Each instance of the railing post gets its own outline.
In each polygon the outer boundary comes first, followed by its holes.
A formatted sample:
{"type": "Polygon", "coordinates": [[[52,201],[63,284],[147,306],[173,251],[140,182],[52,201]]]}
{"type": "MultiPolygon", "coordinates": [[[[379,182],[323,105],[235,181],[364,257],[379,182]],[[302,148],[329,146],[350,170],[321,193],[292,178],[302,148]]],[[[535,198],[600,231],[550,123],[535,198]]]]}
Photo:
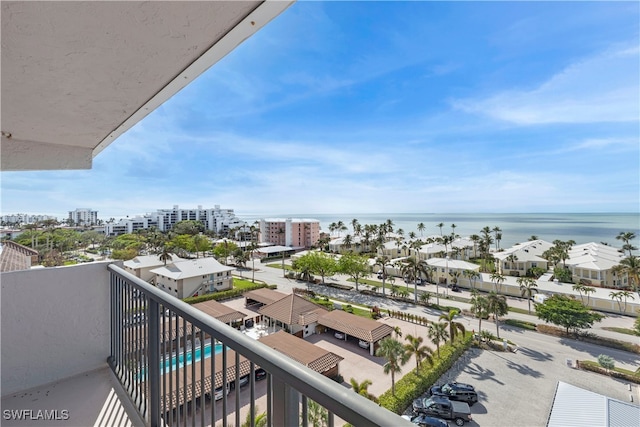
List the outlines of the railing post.
{"type": "Polygon", "coordinates": [[[274,376],[272,379],[272,385],[273,425],[276,426],[299,427],[299,412],[300,393],[290,386],[274,376]]]}
{"type": "Polygon", "coordinates": [[[151,427],[156,427],[160,425],[160,348],[159,311],[159,303],[153,299],[149,298],[148,302],[149,312],[148,344],[149,364],[147,368],[148,376],[147,380],[149,397],[149,419],[151,427]]]}

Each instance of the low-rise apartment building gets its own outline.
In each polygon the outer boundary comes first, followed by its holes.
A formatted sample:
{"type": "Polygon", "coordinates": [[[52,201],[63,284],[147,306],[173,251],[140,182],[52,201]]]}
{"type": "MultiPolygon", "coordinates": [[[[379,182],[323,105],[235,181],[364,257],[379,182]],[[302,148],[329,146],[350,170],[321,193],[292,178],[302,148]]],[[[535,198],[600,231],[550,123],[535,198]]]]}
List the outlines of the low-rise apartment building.
{"type": "Polygon", "coordinates": [[[212,292],[231,289],[233,283],[231,273],[234,269],[223,265],[213,258],[208,257],[191,260],[184,260],[154,269],[149,272],[156,275],[155,281],[158,288],[180,299],[199,295],[212,292]]]}

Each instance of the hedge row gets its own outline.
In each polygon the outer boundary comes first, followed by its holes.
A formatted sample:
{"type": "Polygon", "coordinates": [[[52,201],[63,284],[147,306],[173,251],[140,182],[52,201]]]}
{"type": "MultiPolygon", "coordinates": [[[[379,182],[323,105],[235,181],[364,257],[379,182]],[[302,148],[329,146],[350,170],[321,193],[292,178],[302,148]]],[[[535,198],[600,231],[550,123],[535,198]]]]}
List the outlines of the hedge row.
{"type": "Polygon", "coordinates": [[[195,297],[185,298],[183,301],[189,304],[194,304],[211,300],[215,300],[218,301],[222,300],[231,299],[240,296],[246,292],[262,288],[276,289],[276,285],[269,286],[262,284],[256,284],[255,286],[247,287],[240,289],[236,288],[224,291],[220,291],[206,294],[195,297]]]}
{"type": "Polygon", "coordinates": [[[380,405],[397,414],[402,414],[407,407],[411,405],[413,401],[427,391],[442,375],[448,371],[457,359],[471,346],[473,339],[472,333],[467,332],[461,340],[456,341],[454,345],[448,344],[441,346],[440,351],[441,357],[434,356],[434,364],[430,365],[426,362],[422,363],[417,375],[414,368],[395,383],[395,396],[390,389],[378,397],[380,405]]]}
{"type": "Polygon", "coordinates": [[[413,323],[425,326],[432,322],[425,317],[417,315],[404,311],[393,311],[395,310],[387,310],[390,317],[396,318],[413,323]]]}
{"type": "Polygon", "coordinates": [[[606,369],[600,366],[596,362],[586,361],[578,361],[579,368],[585,370],[594,372],[628,381],[640,384],[640,375],[634,375],[621,372],[614,370],[607,371],[606,369]]]}

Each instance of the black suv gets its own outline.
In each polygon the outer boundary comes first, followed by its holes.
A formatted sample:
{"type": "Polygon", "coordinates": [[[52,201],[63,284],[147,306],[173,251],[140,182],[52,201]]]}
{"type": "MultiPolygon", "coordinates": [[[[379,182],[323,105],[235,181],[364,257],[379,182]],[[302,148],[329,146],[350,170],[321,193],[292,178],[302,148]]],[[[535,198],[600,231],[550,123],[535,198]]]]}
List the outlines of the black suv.
{"type": "Polygon", "coordinates": [[[448,398],[451,400],[466,402],[471,406],[478,401],[478,397],[474,387],[468,384],[453,382],[447,383],[441,386],[434,386],[430,388],[430,396],[443,396],[448,398]]]}

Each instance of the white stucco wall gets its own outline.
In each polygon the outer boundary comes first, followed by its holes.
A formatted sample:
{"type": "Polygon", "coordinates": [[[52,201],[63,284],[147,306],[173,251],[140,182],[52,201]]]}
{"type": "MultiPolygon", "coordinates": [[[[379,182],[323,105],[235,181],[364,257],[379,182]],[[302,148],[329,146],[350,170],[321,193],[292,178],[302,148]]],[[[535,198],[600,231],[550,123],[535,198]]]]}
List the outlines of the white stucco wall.
{"type": "Polygon", "coordinates": [[[109,276],[107,268],[108,262],[101,262],[64,267],[36,269],[3,273],[0,275],[1,287],[1,356],[2,366],[1,387],[3,396],[55,381],[60,379],[105,366],[110,351],[109,276]]]}

